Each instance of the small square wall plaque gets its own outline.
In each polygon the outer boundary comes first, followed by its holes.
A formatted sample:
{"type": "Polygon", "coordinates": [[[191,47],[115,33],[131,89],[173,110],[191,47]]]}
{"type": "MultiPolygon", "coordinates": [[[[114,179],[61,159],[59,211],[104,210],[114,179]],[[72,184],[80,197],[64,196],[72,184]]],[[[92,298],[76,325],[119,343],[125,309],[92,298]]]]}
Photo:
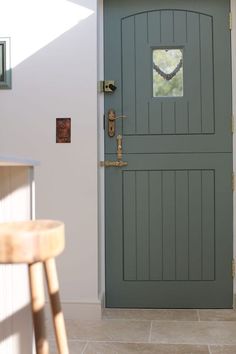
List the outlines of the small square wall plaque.
{"type": "Polygon", "coordinates": [[[56,143],[71,143],[71,118],[56,118],[56,143]]]}

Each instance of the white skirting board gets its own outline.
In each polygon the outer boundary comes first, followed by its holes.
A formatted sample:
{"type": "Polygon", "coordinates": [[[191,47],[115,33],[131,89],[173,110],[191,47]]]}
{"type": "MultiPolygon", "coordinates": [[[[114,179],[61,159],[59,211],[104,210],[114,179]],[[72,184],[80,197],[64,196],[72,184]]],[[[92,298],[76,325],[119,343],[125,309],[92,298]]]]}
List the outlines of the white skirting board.
{"type": "MultiPolygon", "coordinates": [[[[100,320],[102,317],[102,309],[101,302],[88,303],[84,303],[80,302],[82,303],[61,303],[64,316],[65,319],[80,320],[100,320]]],[[[46,303],[46,318],[49,319],[51,318],[50,305],[49,303],[46,303]]]]}

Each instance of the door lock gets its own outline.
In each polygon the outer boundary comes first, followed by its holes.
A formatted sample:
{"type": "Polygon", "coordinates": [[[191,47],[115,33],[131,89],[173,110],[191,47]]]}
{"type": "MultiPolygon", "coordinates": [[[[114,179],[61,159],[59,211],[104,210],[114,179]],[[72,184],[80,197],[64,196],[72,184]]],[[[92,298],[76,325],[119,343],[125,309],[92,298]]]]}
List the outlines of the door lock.
{"type": "Polygon", "coordinates": [[[104,92],[111,93],[112,93],[118,88],[115,85],[115,81],[111,80],[105,80],[103,86],[104,84],[104,92]]]}
{"type": "Polygon", "coordinates": [[[118,116],[116,116],[116,114],[115,110],[111,109],[108,112],[108,133],[109,137],[114,137],[116,132],[116,120],[121,118],[122,119],[126,118],[128,117],[124,115],[118,116]]]}

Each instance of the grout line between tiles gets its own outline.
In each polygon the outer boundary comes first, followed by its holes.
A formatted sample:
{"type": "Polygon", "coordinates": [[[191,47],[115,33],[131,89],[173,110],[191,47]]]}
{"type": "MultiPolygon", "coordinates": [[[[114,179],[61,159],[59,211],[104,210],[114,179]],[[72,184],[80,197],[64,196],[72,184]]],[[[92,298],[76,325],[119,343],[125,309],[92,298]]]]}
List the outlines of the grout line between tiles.
{"type": "Polygon", "coordinates": [[[151,321],[150,327],[150,331],[148,339],[148,343],[151,343],[151,341],[152,329],[153,321],[151,321]]]}
{"type": "MultiPolygon", "coordinates": [[[[139,342],[131,339],[132,340],[95,340],[90,339],[88,343],[105,343],[112,344],[110,343],[129,344],[142,344],[142,345],[146,344],[165,345],[163,346],[172,345],[193,346],[207,347],[209,344],[207,343],[203,343],[199,344],[199,342],[188,343],[187,341],[186,343],[180,342],[160,342],[156,341],[156,342],[153,341],[149,343],[150,342],[143,341],[139,342]]],[[[230,346],[233,344],[226,344],[222,343],[224,344],[217,344],[217,346],[230,346]]]]}
{"type": "Polygon", "coordinates": [[[130,321],[137,322],[137,321],[144,322],[149,322],[153,320],[149,319],[145,319],[139,318],[141,319],[135,318],[105,318],[101,321],[130,321]]]}
{"type": "Polygon", "coordinates": [[[81,354],[85,354],[85,350],[87,349],[89,342],[87,342],[84,347],[84,349],[83,349],[81,354]]]}
{"type": "MultiPolygon", "coordinates": [[[[189,320],[185,319],[181,320],[177,319],[145,319],[125,318],[127,319],[121,318],[105,318],[101,321],[124,321],[141,322],[147,322],[151,321],[160,322],[181,322],[179,323],[186,322],[199,322],[199,320],[198,319],[196,320],[191,319],[189,320]]],[[[198,316],[196,317],[198,318],[198,316]]],[[[209,322],[211,322],[210,320],[209,322]]],[[[228,322],[227,320],[226,322],[228,322]]]]}
{"type": "MultiPolygon", "coordinates": [[[[86,354],[86,351],[89,345],[90,344],[103,343],[110,344],[114,343],[115,344],[126,344],[155,345],[171,346],[175,345],[182,346],[194,346],[207,347],[209,352],[209,354],[213,354],[210,348],[213,344],[201,343],[202,344],[196,343],[181,343],[177,342],[169,343],[165,343],[156,341],[152,342],[142,341],[128,340],[124,341],[120,340],[96,340],[89,339],[88,341],[84,341],[85,345],[81,353],[82,354],[86,354]]],[[[232,344],[217,344],[217,346],[223,346],[227,347],[228,346],[232,346],[232,344]]],[[[70,342],[81,342],[81,340],[71,339],[73,340],[68,340],[68,344],[70,342]]]]}
{"type": "Polygon", "coordinates": [[[197,311],[198,322],[202,321],[200,319],[200,314],[199,310],[195,310],[197,311]]]}
{"type": "MultiPolygon", "coordinates": [[[[77,339],[73,338],[72,339],[68,339],[68,342],[79,342],[86,343],[87,342],[86,338],[85,340],[81,339],[77,339]]],[[[53,340],[48,340],[51,342],[55,342],[55,340],[51,341],[53,340]]]]}
{"type": "MultiPolygon", "coordinates": [[[[92,343],[105,343],[112,344],[110,343],[129,344],[143,344],[141,345],[149,344],[162,345],[166,346],[168,345],[191,346],[198,346],[202,347],[204,346],[206,347],[216,345],[212,343],[211,344],[204,342],[199,344],[199,342],[191,342],[193,343],[185,342],[177,342],[179,341],[173,342],[165,342],[153,341],[149,342],[145,341],[140,341],[129,339],[131,340],[114,340],[116,339],[106,340],[88,339],[87,341],[85,339],[84,342],[86,341],[86,346],[87,348],[87,344],[92,343]]],[[[235,344],[224,343],[220,343],[215,346],[234,346],[235,344]]],[[[72,342],[72,340],[67,341],[70,342],[72,342]]]]}
{"type": "MultiPolygon", "coordinates": [[[[108,340],[109,339],[103,340],[93,339],[89,339],[87,343],[106,343],[111,344],[111,343],[128,344],[143,344],[141,345],[150,344],[161,344],[168,345],[168,343],[150,342],[150,343],[146,341],[138,341],[130,339],[131,340],[118,340],[114,339],[108,340]]],[[[182,345],[182,343],[174,343],[175,346],[175,344],[179,345],[182,345]]],[[[71,342],[71,340],[68,341],[71,342]]],[[[191,343],[190,345],[192,345],[191,343]]]]}
{"type": "Polygon", "coordinates": [[[211,349],[209,344],[208,347],[209,354],[212,354],[211,349]]]}
{"type": "Polygon", "coordinates": [[[201,320],[200,315],[197,315],[197,319],[196,320],[190,319],[191,320],[185,319],[180,319],[182,320],[176,319],[131,319],[123,319],[119,318],[115,319],[114,318],[110,319],[106,319],[102,320],[107,322],[112,321],[117,322],[115,321],[128,322],[149,322],[151,321],[160,323],[164,322],[163,323],[169,322],[174,323],[179,322],[180,324],[189,323],[197,323],[201,322],[201,324],[213,324],[211,323],[218,324],[222,323],[231,324],[236,323],[236,320],[228,320],[223,318],[221,321],[221,319],[205,320],[201,320]]]}

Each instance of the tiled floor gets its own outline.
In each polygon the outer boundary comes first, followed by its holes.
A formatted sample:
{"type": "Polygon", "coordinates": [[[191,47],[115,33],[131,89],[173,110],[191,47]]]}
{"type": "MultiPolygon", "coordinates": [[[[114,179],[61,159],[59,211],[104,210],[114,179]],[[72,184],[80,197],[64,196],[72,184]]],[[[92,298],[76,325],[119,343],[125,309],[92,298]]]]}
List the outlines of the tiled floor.
{"type": "MultiPolygon", "coordinates": [[[[67,320],[66,323],[69,340],[70,354],[127,354],[131,353],[154,354],[236,354],[236,310],[133,310],[105,309],[102,321],[83,321],[67,320]]],[[[54,344],[51,341],[51,354],[57,354],[54,344]]],[[[49,337],[53,342],[52,331],[49,327],[49,337]]]]}

